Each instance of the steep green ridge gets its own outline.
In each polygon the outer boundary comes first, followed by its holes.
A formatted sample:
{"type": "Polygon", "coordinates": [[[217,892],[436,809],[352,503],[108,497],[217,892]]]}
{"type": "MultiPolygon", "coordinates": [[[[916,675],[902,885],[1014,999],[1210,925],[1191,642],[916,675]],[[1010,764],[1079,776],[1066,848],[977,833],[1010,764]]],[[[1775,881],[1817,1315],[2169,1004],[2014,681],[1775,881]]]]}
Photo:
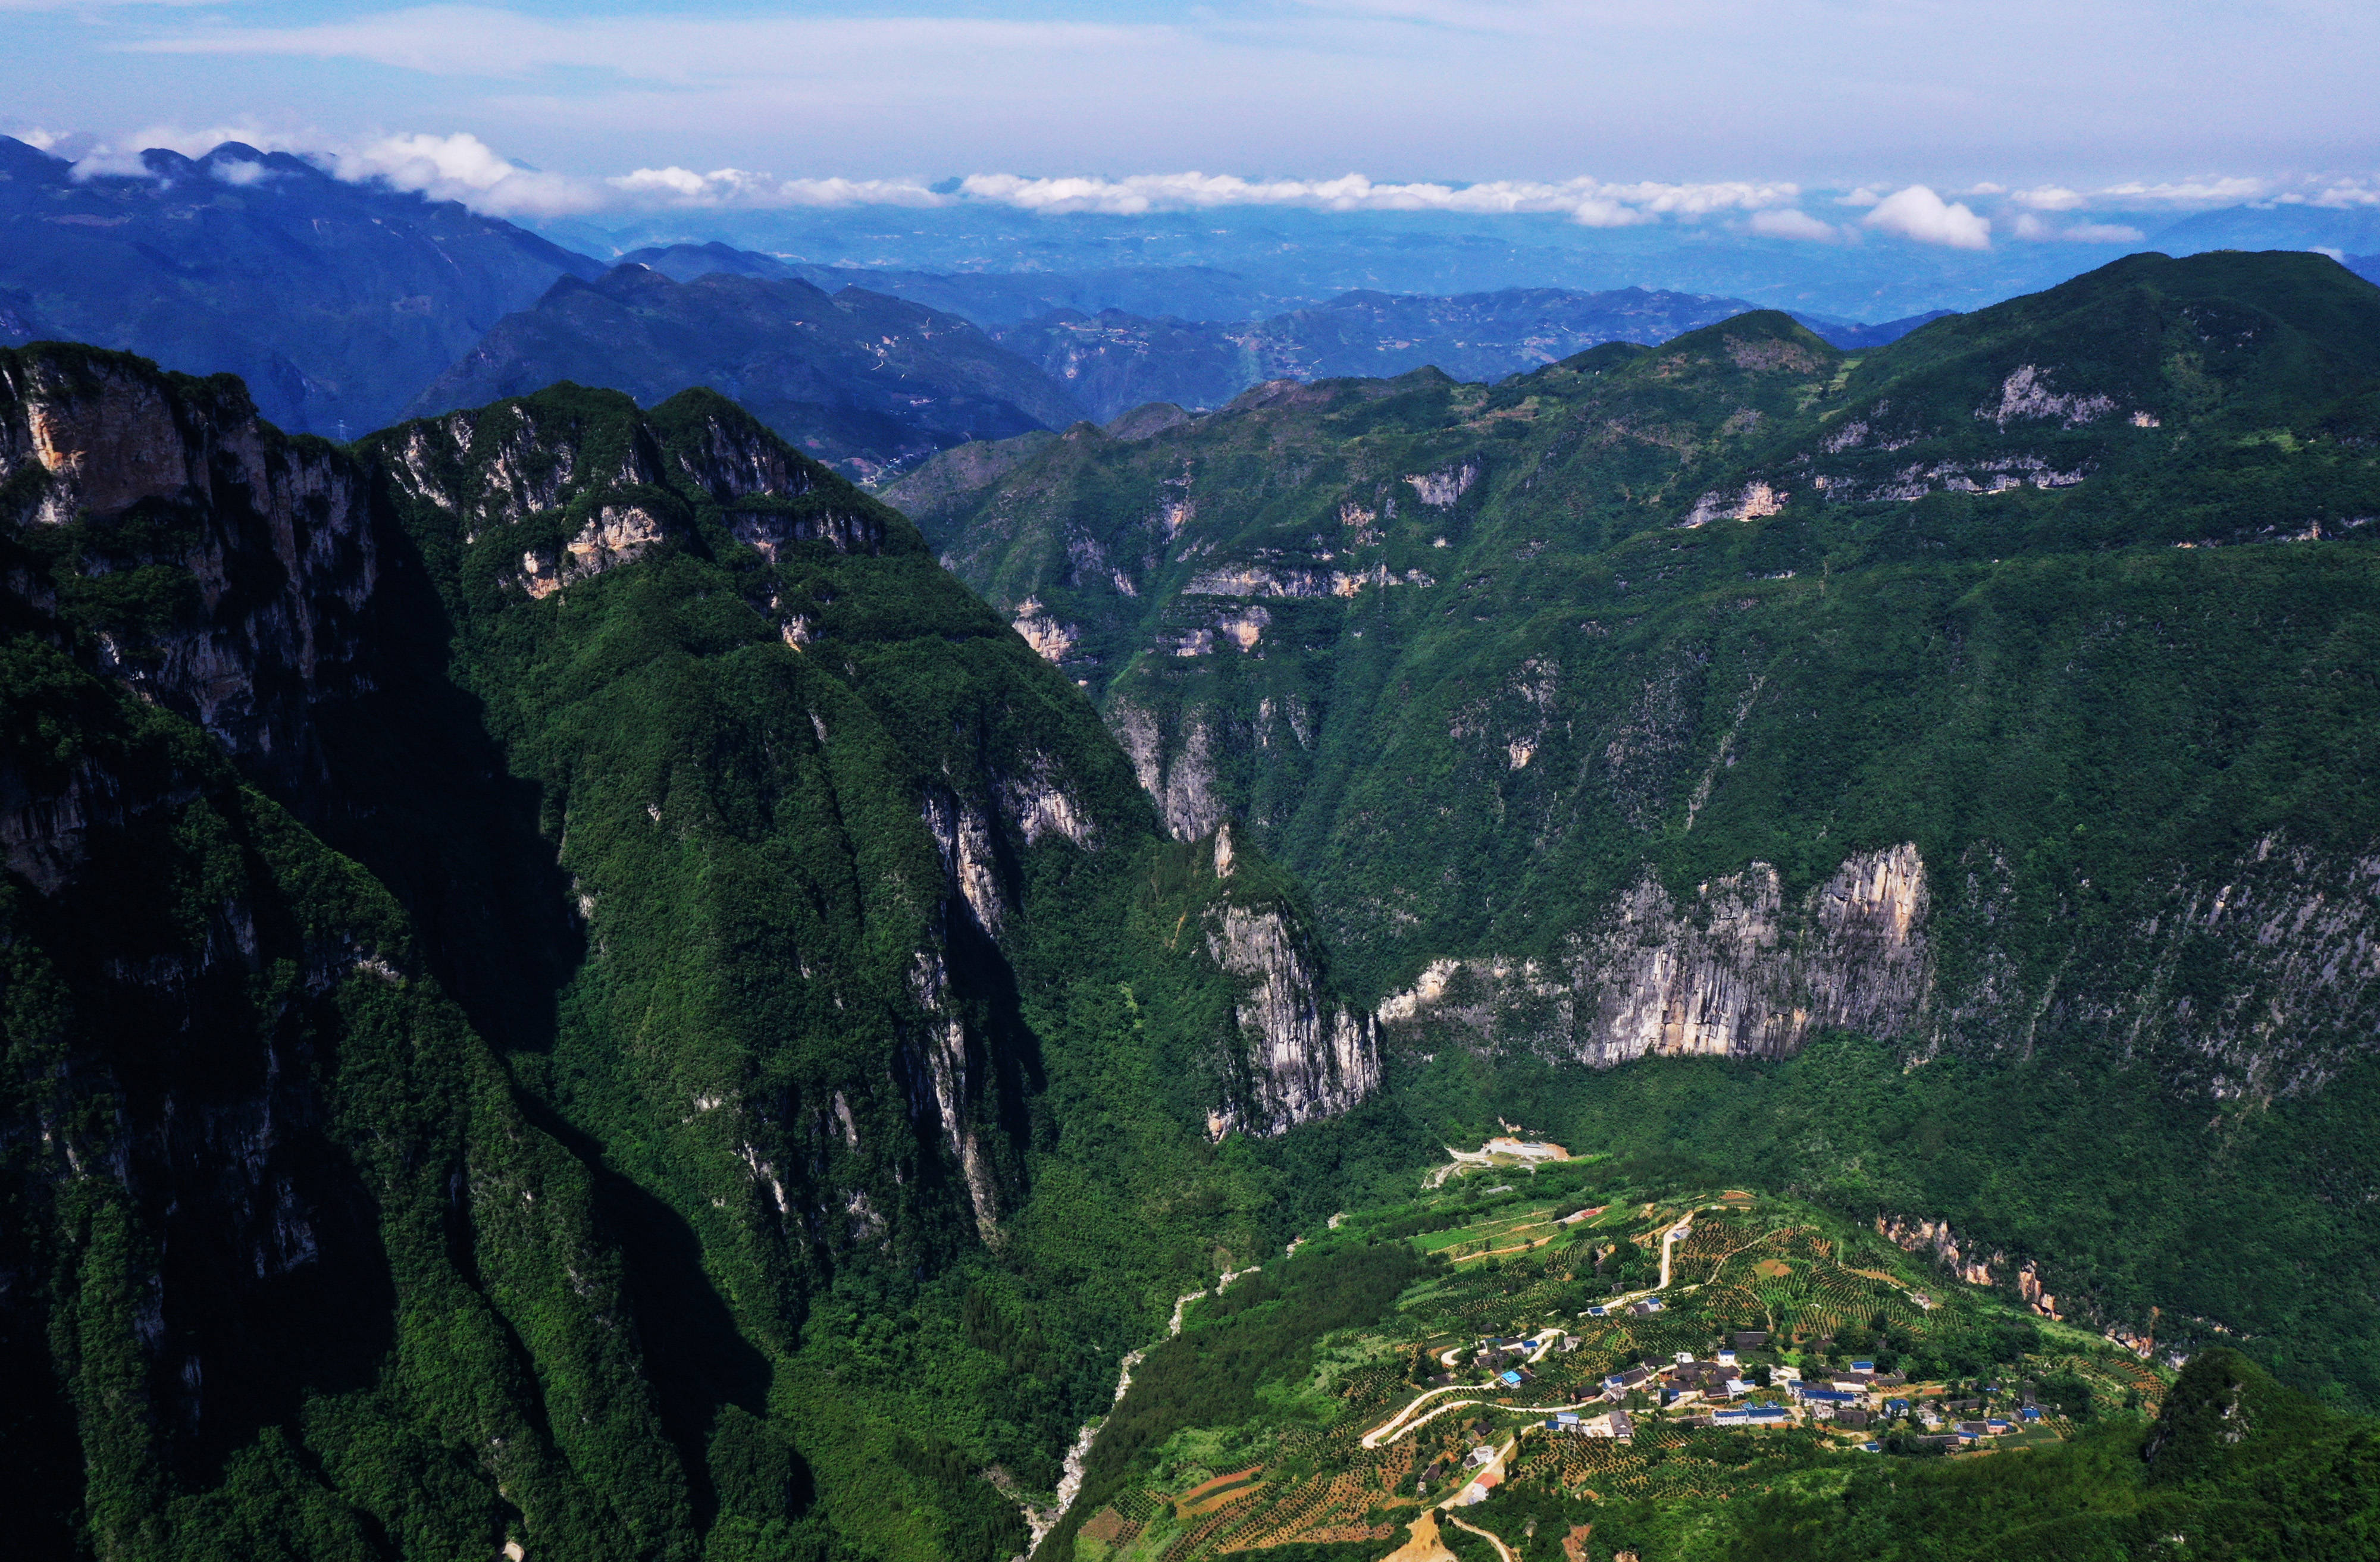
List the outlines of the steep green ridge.
{"type": "Polygon", "coordinates": [[[2380,516],[2380,292],[2319,256],[2134,257],[2046,293],[1935,323],[1854,358],[1776,315],[1746,315],[1649,350],[1613,345],[1489,388],[1427,374],[1256,392],[1221,412],[1131,440],[1078,428],[1011,465],[954,452],[894,489],[949,561],[1094,694],[1177,836],[1233,821],[1304,877],[1342,969],[1385,1009],[1390,1086],[1417,1116],[1480,1127],[1494,1109],[1588,1147],[1609,1139],[1824,1189],[1852,1211],[1951,1223],[1961,1253],[2015,1285],[2026,1262],[2066,1313],[2185,1343],[2223,1325],[2304,1385],[2331,1382],[2370,1403],[2371,1158],[2349,1126],[2369,1111],[2374,1003],[2374,518],[2380,516]],[[1567,1065],[1706,1052],[1780,1060],[1694,1073],[1585,1075],[1567,1065]],[[1797,1136],[1758,1123],[1769,1082],[1805,1103],[1797,1136]],[[1884,1041],[1851,1049],[1793,1055],[1837,1031],[1884,1041]]]}
{"type": "Polygon", "coordinates": [[[570,389],[393,430],[346,452],[262,426],[237,381],[169,377],[128,356],[48,345],[0,356],[0,493],[7,503],[6,953],[6,1469],[35,1554],[154,1556],[529,1556],[1007,1557],[1024,1547],[1018,1496],[1045,1499],[1075,1425],[1108,1400],[1116,1356],[1159,1329],[1174,1296],[1260,1251],[1330,1190],[1310,1168],[1378,1154],[1318,1120],[1362,1096],[1371,1036],[1336,1004],[1293,884],[1257,854],[1169,842],[1087,701],[933,562],[910,527],[708,392],[642,413],[625,395],[570,389]],[[1211,1142],[1217,1119],[1279,1136],[1261,1144],[1211,1142]]]}

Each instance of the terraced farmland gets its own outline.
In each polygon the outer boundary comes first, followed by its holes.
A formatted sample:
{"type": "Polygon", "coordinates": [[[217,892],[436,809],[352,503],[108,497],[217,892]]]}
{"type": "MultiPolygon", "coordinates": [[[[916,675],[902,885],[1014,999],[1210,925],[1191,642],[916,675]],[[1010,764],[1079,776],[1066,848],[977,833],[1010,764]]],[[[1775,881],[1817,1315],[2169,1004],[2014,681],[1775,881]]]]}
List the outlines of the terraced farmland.
{"type": "MultiPolygon", "coordinates": [[[[1392,1551],[1421,1508],[1463,1492],[1488,1451],[1503,1453],[1502,1482],[1468,1518],[1488,1525],[1503,1508],[1526,1509],[1540,1532],[1732,1500],[1804,1468],[1852,1458],[1868,1433],[1801,1419],[1789,1428],[1691,1425],[1697,1404],[1663,1407],[1649,1380],[1621,1399],[1634,1421],[1633,1439],[1590,1436],[1545,1424],[1556,1409],[1600,1412],[1606,1374],[1709,1357],[1742,1330],[1767,1331],[1770,1348],[1743,1354],[1732,1370],[1763,1378],[1767,1367],[1840,1374],[1847,1362],[1821,1350],[1861,1350],[1912,1369],[1919,1380],[1876,1396],[1971,1398],[1989,1392],[1981,1376],[2028,1381],[2056,1372],[2082,1376],[2095,1404],[2153,1407],[2165,1381],[2158,1370],[2070,1329],[2049,1340],[2010,1302],[1952,1283],[1873,1237],[1792,1203],[1727,1189],[1654,1197],[1585,1186],[1591,1171],[1550,1168],[1532,1187],[1480,1197],[1454,1177],[1405,1207],[1356,1212],[1266,1275],[1281,1300],[1194,1303],[1185,1315],[1195,1337],[1294,1305],[1298,1276],[1327,1279],[1325,1265],[1399,1242],[1422,1257],[1421,1278],[1366,1320],[1323,1332],[1260,1364],[1257,1391],[1231,1425],[1184,1424],[1141,1457],[1146,1482],[1084,1516],[1064,1543],[1087,1562],[1184,1562],[1290,1544],[1392,1551]],[[1665,1235],[1685,1223],[1657,1311],[1633,1312],[1645,1283],[1615,1299],[1607,1275],[1612,1247],[1657,1262],[1665,1235]],[[1591,1203],[1605,1208],[1568,1228],[1556,1218],[1591,1203]],[[1923,1309],[1909,1298],[1921,1286],[1939,1301],[1923,1309]],[[1499,1379],[1507,1366],[1527,1373],[1518,1386],[1499,1379]]],[[[2025,1431],[2022,1442],[2053,1442],[2074,1430],[2055,1414],[2025,1431]]]]}

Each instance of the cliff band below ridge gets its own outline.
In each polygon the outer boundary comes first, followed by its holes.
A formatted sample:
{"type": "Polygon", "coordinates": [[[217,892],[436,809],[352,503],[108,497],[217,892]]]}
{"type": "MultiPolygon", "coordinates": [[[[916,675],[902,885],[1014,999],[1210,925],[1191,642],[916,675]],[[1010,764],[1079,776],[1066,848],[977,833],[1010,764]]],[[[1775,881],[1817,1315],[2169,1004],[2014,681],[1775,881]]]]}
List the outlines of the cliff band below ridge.
{"type": "Polygon", "coordinates": [[[1483,958],[1433,962],[1417,986],[1381,1000],[1378,1019],[1391,1027],[1433,1014],[1475,1032],[1483,1042],[1525,1045],[1548,1056],[1605,1067],[1649,1056],[1708,1055],[1784,1057],[1798,1050],[1813,1026],[1849,1028],[1893,1037],[1904,1034],[1925,1006],[1932,976],[1925,927],[1927,902],[1924,866],[1913,844],[1855,855],[1787,914],[1778,871],[1766,863],[1697,887],[1694,900],[1682,908],[1649,872],[1638,880],[1601,922],[1570,938],[1558,963],[1483,958]]]}

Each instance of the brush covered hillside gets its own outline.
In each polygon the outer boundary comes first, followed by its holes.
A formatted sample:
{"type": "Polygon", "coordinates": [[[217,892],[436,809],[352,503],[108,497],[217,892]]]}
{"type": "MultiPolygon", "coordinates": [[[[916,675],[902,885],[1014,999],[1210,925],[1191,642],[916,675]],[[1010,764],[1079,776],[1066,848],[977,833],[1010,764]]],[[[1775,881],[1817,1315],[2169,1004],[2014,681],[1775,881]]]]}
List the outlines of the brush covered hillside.
{"type": "Polygon", "coordinates": [[[1272,1246],[1357,1146],[1338,1122],[1377,1083],[1373,1023],[1339,1004],[1291,882],[1251,847],[1170,842],[1087,700],[933,561],[913,528],[709,391],[641,410],[625,394],[566,388],[389,430],[348,449],[273,430],[235,380],[179,378],[129,356],[50,345],[0,354],[5,741],[0,756],[0,1466],[15,1556],[179,1559],[285,1557],[1006,1558],[1026,1548],[1023,1501],[1048,1501],[1075,1425],[1108,1400],[1116,1355],[1158,1332],[1174,1296],[1272,1246]]]}
{"type": "Polygon", "coordinates": [[[2380,620],[2380,291],[2319,255],[2135,256],[2047,292],[1926,326],[1882,350],[1846,356],[1779,314],[1749,314],[1650,348],[1612,344],[1489,388],[1437,375],[1261,387],[1220,412],[1129,439],[1082,427],[1018,453],[955,451],[892,491],[954,567],[1094,696],[1177,839],[1232,827],[1302,875],[1342,971],[1379,1012],[1390,1089],[1427,1120],[1525,1117],[1568,1141],[1671,1156],[1771,1187],[1802,1187],[2046,1311],[2182,1348],[2233,1338],[2298,1385],[2380,1403],[2374,1157],[2362,1126],[2378,1107],[2380,620]]]}
{"type": "Polygon", "coordinates": [[[139,172],[79,174],[70,163],[11,138],[0,139],[0,346],[48,335],[136,351],[180,370],[239,373],[265,417],[289,430],[358,434],[394,419],[408,401],[508,312],[528,307],[560,276],[598,276],[601,263],[461,205],[339,179],[303,159],[228,141],[195,160],[162,148],[142,152],[139,172]],[[18,332],[9,321],[18,311],[39,327],[18,332]]]}
{"type": "Polygon", "coordinates": [[[885,295],[850,286],[832,296],[800,279],[772,280],[717,272],[683,283],[631,263],[593,279],[559,281],[533,308],[510,315],[412,401],[411,414],[436,414],[570,381],[624,391],[649,406],[693,384],[727,394],[803,451],[865,478],[965,441],[996,439],[1074,421],[1082,410],[1070,394],[963,319],[885,295]]]}

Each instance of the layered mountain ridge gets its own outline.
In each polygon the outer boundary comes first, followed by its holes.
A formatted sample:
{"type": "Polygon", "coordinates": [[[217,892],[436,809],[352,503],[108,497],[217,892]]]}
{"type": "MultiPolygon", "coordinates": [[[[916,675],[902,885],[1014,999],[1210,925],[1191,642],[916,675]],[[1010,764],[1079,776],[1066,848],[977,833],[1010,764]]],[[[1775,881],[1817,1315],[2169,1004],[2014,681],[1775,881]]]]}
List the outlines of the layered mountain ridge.
{"type": "Polygon", "coordinates": [[[692,385],[728,394],[794,444],[864,478],[970,439],[995,439],[1076,420],[1082,410],[1068,394],[965,320],[885,295],[848,286],[832,297],[799,279],[769,280],[716,272],[682,284],[640,265],[621,265],[590,282],[559,281],[533,308],[506,317],[476,346],[414,398],[408,411],[417,417],[524,394],[565,379],[625,392],[650,406],[692,385]]]}
{"type": "Polygon", "coordinates": [[[1223,1126],[1266,1135],[1355,1106],[1377,1079],[1372,1022],[1341,1005],[1289,884],[1254,851],[1163,842],[1123,760],[1076,691],[934,564],[911,527],[710,393],[641,411],[623,394],[566,390],[393,429],[347,452],[263,425],[237,381],[171,377],[125,355],[45,345],[0,359],[0,491],[6,495],[10,746],[6,769],[8,1285],[0,1326],[20,1415],[8,1435],[27,1533],[116,1556],[500,1552],[581,1556],[1009,1555],[1022,1520],[977,1469],[1002,1459],[1040,1488],[1101,1369],[1194,1273],[1266,1241],[1262,1166],[1215,1160],[1223,1126]],[[1097,1251],[1103,1277],[1049,1296],[1071,1342],[1011,1370],[990,1347],[955,1346],[993,1420],[936,1431],[928,1460],[897,1437],[897,1379],[832,1381],[861,1326],[819,1300],[881,1284],[1009,1309],[1097,1251]]]}
{"type": "Polygon", "coordinates": [[[381,186],[341,181],[304,159],[227,141],[196,160],[162,148],[142,152],[140,172],[79,175],[73,164],[8,137],[0,139],[0,345],[49,335],[137,351],[184,370],[238,373],[266,417],[286,429],[346,438],[392,421],[409,400],[509,312],[528,306],[560,276],[595,277],[604,267],[511,224],[381,186]]]}
{"type": "MultiPolygon", "coordinates": [[[[2117,1140],[2135,1179],[2234,1177],[2238,1149],[2192,1167],[2200,1130],[2086,1128],[2123,1091],[2277,1146],[2364,1098],[2373,1073],[2374,878],[2367,662],[2380,293],[2319,255],[2136,257],[2046,293],[1924,326],[1889,346],[1846,355],[1781,314],[1746,314],[1651,348],[1612,344],[1488,388],[1434,375],[1259,387],[1215,414],[945,456],[892,489],[953,564],[1098,697],[1171,830],[1196,837],[1229,820],[1305,878],[1335,954],[1383,1020],[1390,1088],[1443,1096],[1451,1055],[1509,1072],[1499,1110],[1585,1138],[1681,1135],[1685,1153],[1976,1232],[2110,1322],[2193,1285],[2128,1236],[2081,1236],[2117,1140]],[[1780,1079],[1829,1077],[1856,1107],[1742,1164],[1652,1077],[1564,1083],[1547,1065],[1704,1055],[1791,1061],[1780,1079]],[[1990,1102],[2034,1126],[2017,1144],[1921,1147],[1909,1124],[1990,1102]],[[1878,1039],[1906,1067],[1946,1065],[1924,1085],[1844,1078],[1843,1035],[1878,1039]]],[[[2270,1338],[2338,1306],[2272,1280],[2204,1290],[2186,1311],[2270,1338]]],[[[2351,1252],[2354,1200],[2318,1192],[2299,1204],[2313,1250],[2351,1252]]]]}

